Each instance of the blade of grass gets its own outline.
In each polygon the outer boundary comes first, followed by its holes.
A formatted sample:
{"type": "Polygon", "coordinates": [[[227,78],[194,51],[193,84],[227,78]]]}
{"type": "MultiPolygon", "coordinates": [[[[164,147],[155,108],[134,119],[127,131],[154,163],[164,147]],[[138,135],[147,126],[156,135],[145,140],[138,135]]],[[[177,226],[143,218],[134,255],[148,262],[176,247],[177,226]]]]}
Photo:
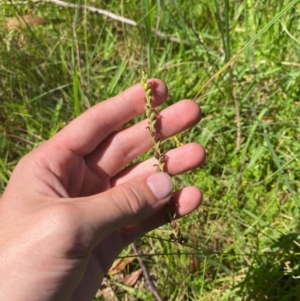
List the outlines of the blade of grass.
{"type": "Polygon", "coordinates": [[[283,170],[283,167],[278,157],[275,152],[271,142],[270,141],[267,134],[263,130],[263,136],[267,144],[268,148],[277,167],[279,172],[285,183],[289,192],[294,200],[297,210],[295,210],[295,217],[297,217],[299,212],[300,206],[299,200],[298,199],[288,180],[288,179],[283,170]]]}
{"type": "Polygon", "coordinates": [[[198,92],[195,96],[194,98],[195,102],[199,96],[204,89],[217,77],[225,70],[245,51],[263,34],[276,22],[290,9],[300,0],[294,0],[290,3],[279,13],[252,38],[242,49],[227,62],[224,66],[207,81],[198,92]]]}

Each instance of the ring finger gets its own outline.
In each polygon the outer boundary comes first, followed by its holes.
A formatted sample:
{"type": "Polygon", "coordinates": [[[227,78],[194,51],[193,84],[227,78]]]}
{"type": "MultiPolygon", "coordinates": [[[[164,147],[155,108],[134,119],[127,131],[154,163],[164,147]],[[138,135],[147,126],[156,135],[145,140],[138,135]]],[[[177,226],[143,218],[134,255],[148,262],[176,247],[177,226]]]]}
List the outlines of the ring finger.
{"type": "MultiPolygon", "coordinates": [[[[200,145],[196,143],[189,143],[179,148],[173,149],[166,154],[166,158],[165,171],[172,176],[194,169],[201,166],[205,160],[205,152],[204,148],[200,145]]],[[[111,179],[111,186],[119,185],[140,175],[154,170],[153,164],[154,166],[157,161],[155,158],[151,158],[151,159],[128,166],[111,179]]]]}

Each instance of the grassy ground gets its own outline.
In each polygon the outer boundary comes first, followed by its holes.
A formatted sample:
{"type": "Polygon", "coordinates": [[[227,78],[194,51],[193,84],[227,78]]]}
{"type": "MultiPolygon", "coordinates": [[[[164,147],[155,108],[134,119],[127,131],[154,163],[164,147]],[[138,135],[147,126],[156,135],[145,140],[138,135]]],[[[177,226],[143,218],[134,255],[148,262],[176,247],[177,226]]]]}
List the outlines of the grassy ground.
{"type": "MultiPolygon", "coordinates": [[[[300,282],[292,276],[300,275],[299,258],[300,127],[299,116],[300,43],[299,34],[300,9],[298,1],[284,0],[234,0],[99,1],[85,0],[71,2],[92,5],[137,21],[137,26],[126,25],[101,15],[91,13],[84,9],[63,8],[50,3],[36,3],[13,6],[6,0],[0,5],[1,29],[0,62],[0,193],[2,192],[17,161],[26,153],[53,135],[69,121],[90,106],[121,91],[139,80],[138,70],[145,69],[151,76],[163,79],[169,86],[170,96],[165,106],[184,98],[193,98],[203,109],[203,120],[192,129],[167,141],[164,145],[169,148],[192,141],[200,143],[207,149],[207,162],[203,168],[177,178],[176,185],[194,184],[202,189],[204,196],[202,208],[182,220],[181,228],[190,241],[183,247],[178,247],[167,240],[169,227],[155,231],[137,242],[140,252],[149,271],[156,280],[157,288],[164,300],[296,300],[300,298],[300,282]],[[20,14],[35,15],[51,20],[50,24],[20,31],[4,29],[5,17],[15,17],[20,14]],[[221,69],[235,54],[239,54],[228,68],[221,69]],[[205,85],[214,75],[219,75],[212,81],[205,85]]],[[[126,286],[111,275],[106,282],[120,300],[154,300],[141,279],[136,286],[126,286]]],[[[133,260],[122,273],[129,274],[140,267],[133,260]]],[[[131,253],[129,248],[123,255],[131,253]]]]}

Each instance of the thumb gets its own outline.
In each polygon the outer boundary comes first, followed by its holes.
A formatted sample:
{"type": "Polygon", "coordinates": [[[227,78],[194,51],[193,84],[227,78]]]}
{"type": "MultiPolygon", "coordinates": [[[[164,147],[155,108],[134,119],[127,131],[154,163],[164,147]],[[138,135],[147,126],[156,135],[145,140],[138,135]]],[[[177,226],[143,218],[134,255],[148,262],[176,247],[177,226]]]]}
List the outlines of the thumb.
{"type": "Polygon", "coordinates": [[[98,241],[113,232],[130,225],[138,223],[150,216],[167,203],[171,197],[173,188],[172,181],[169,175],[163,172],[155,172],[138,177],[117,186],[105,192],[86,198],[84,202],[80,202],[84,211],[84,215],[88,217],[88,223],[92,223],[89,228],[96,232],[91,235],[98,241]]]}

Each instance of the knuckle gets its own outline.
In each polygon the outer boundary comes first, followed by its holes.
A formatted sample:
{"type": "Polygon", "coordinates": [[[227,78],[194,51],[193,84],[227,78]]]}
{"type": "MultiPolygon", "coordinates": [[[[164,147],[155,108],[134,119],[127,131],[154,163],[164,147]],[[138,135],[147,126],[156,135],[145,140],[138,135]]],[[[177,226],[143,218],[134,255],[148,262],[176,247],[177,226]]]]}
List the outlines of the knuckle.
{"type": "Polygon", "coordinates": [[[129,215],[136,215],[141,213],[146,204],[146,201],[144,195],[135,187],[129,183],[124,183],[124,184],[118,187],[118,192],[115,196],[115,201],[123,212],[124,214],[129,215]]]}

